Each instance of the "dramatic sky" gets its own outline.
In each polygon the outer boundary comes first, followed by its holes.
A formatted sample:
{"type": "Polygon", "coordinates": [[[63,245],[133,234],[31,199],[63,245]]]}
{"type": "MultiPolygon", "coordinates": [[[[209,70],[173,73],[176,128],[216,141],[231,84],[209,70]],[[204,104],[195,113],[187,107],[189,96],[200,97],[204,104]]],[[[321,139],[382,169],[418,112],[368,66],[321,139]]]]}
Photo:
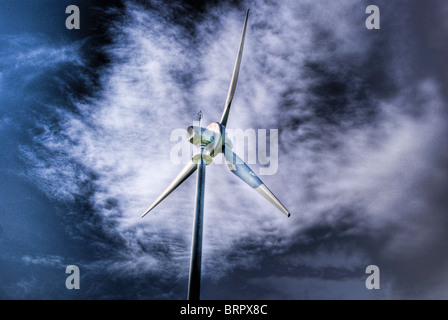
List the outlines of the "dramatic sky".
{"type": "MultiPolygon", "coordinates": [[[[206,124],[220,119],[236,55],[246,9],[251,8],[240,76],[228,123],[228,129],[278,129],[278,172],[260,177],[292,213],[289,219],[232,174],[225,165],[214,164],[207,167],[205,202],[202,299],[448,299],[448,68],[445,61],[448,50],[448,4],[444,1],[375,1],[347,0],[247,1],[241,2],[0,0],[0,299],[186,299],[195,190],[194,175],[142,220],[140,216],[184,166],[170,161],[170,152],[177,142],[169,139],[173,130],[189,127],[200,109],[206,124]],[[67,30],[65,8],[72,3],[81,9],[81,30],[67,30]],[[380,8],[380,30],[367,30],[365,8],[373,3],[380,8]],[[78,265],[81,273],[80,290],[66,290],[67,265],[78,265]],[[367,265],[380,267],[380,290],[367,290],[365,284],[367,265]]],[[[259,174],[262,164],[256,163],[250,166],[259,174]]]]}

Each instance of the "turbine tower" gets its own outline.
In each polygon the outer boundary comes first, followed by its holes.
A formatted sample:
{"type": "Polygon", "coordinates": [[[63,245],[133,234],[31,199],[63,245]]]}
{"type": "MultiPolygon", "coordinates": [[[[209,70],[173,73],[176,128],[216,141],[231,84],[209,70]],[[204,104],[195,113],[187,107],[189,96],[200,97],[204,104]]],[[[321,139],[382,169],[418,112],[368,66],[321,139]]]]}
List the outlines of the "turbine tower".
{"type": "MultiPolygon", "coordinates": [[[[187,130],[187,140],[200,149],[200,153],[194,155],[192,159],[168,187],[160,196],[142,215],[142,218],[147,214],[162,201],[191,175],[197,170],[195,213],[192,240],[188,292],[187,300],[199,300],[200,294],[202,244],[204,205],[204,193],[206,166],[212,162],[213,158],[220,153],[223,153],[230,171],[254,189],[262,196],[270,202],[287,216],[289,217],[290,213],[285,207],[241,158],[238,157],[232,150],[233,146],[231,141],[227,136],[225,132],[231,105],[234,95],[238,78],[241,63],[248,18],[249,14],[249,10],[247,10],[238,53],[233,72],[222,116],[220,121],[211,123],[206,128],[202,128],[199,121],[199,126],[190,126],[187,130]]],[[[203,115],[200,111],[199,118],[203,115]]]]}

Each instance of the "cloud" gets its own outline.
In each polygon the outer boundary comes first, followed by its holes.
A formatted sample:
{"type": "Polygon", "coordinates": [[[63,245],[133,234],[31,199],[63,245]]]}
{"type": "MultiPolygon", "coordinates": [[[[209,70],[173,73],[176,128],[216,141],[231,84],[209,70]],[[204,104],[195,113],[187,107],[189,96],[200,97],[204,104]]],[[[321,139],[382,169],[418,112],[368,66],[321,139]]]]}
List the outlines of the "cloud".
{"type": "MultiPolygon", "coordinates": [[[[396,14],[394,4],[384,4],[384,24],[390,29],[374,34],[364,28],[366,2],[348,1],[293,2],[277,4],[255,1],[250,3],[251,13],[240,78],[229,121],[229,128],[279,129],[279,173],[262,179],[291,211],[292,217],[287,219],[229,172],[225,165],[209,166],[207,173],[203,263],[204,277],[213,282],[225,281],[236,270],[254,270],[247,283],[280,292],[283,287],[287,292],[279,297],[307,298],[320,297],[351,298],[363,289],[363,269],[370,263],[385,268],[385,290],[373,298],[428,297],[437,279],[446,279],[442,275],[446,261],[439,253],[443,251],[446,202],[441,198],[447,182],[446,160],[447,150],[442,146],[446,132],[446,100],[436,75],[422,75],[406,67],[411,63],[415,68],[426,63],[407,49],[422,46],[421,39],[404,40],[401,27],[409,16],[396,14]],[[318,273],[305,280],[302,269],[293,267],[286,276],[279,272],[305,254],[306,258],[300,264],[312,269],[322,269],[323,259],[326,266],[351,275],[325,279],[318,273]],[[423,287],[417,295],[410,279],[423,287]],[[420,262],[421,256],[438,265],[420,262]],[[279,259],[273,267],[271,259],[279,259]],[[360,275],[352,275],[359,267],[360,275]]],[[[139,216],[183,168],[169,161],[172,130],[189,126],[200,109],[206,122],[218,120],[224,103],[239,41],[244,15],[241,10],[225,5],[211,6],[205,15],[181,14],[195,28],[191,31],[170,16],[172,8],[150,9],[128,1],[123,16],[111,29],[112,43],[105,50],[111,62],[101,75],[99,91],[94,95],[73,101],[74,109],[57,108],[57,124],[41,124],[42,131],[35,139],[36,147],[22,151],[35,166],[30,173],[48,195],[62,201],[86,203],[86,211],[74,206],[71,213],[79,216],[71,233],[88,238],[100,253],[93,264],[109,261],[107,270],[125,275],[166,274],[169,279],[185,278],[188,271],[189,247],[191,239],[194,179],[189,179],[143,220],[139,216]],[[103,256],[111,248],[114,255],[103,256]]],[[[53,55],[32,49],[27,55],[34,57],[53,55]]],[[[78,64],[80,58],[72,58],[71,63],[78,64]]]]}
{"type": "Polygon", "coordinates": [[[324,300],[329,299],[342,300],[346,299],[355,300],[378,299],[391,298],[390,293],[384,294],[385,288],[380,288],[381,294],[377,290],[370,291],[365,289],[364,280],[360,277],[353,279],[314,279],[310,278],[298,279],[294,277],[271,277],[252,279],[250,282],[258,287],[262,295],[262,299],[271,300],[324,300]]]}
{"type": "Polygon", "coordinates": [[[20,295],[30,296],[31,295],[35,292],[35,289],[38,284],[38,282],[36,278],[32,277],[30,280],[23,279],[17,282],[16,286],[13,288],[19,293],[20,291],[20,295]]]}
{"type": "Polygon", "coordinates": [[[83,62],[79,54],[79,50],[81,43],[77,41],[64,45],[57,44],[47,37],[40,35],[2,35],[1,39],[6,45],[1,50],[3,58],[0,66],[2,70],[2,82],[8,88],[15,87],[13,92],[18,92],[44,73],[63,65],[71,64],[79,67],[83,62]]]}
{"type": "Polygon", "coordinates": [[[59,256],[51,255],[53,256],[42,256],[32,257],[28,255],[25,256],[21,259],[27,264],[34,264],[42,266],[53,267],[59,267],[63,265],[63,257],[59,256]]]}

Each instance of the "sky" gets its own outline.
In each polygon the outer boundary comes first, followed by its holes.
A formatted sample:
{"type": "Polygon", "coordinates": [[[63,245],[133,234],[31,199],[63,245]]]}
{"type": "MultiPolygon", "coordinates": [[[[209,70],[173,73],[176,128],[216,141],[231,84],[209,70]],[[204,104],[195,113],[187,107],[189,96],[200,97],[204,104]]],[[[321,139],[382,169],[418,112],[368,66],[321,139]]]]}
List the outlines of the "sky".
{"type": "MultiPolygon", "coordinates": [[[[448,194],[448,69],[444,60],[448,47],[448,4],[441,0],[385,1],[344,0],[250,1],[161,1],[1,0],[0,5],[0,178],[0,299],[130,299],[185,300],[187,291],[196,176],[192,176],[142,220],[141,215],[183,168],[183,163],[173,163],[169,153],[178,142],[170,138],[174,130],[192,126],[200,109],[205,124],[220,120],[236,56],[246,9],[250,8],[242,65],[227,129],[278,130],[278,169],[275,174],[259,176],[291,213],[289,219],[231,173],[225,164],[214,163],[207,167],[202,266],[201,299],[270,299],[274,300],[329,299],[448,299],[448,194]],[[80,30],[65,28],[66,6],[77,5],[80,10],[80,30]],[[366,29],[366,6],[374,4],[380,9],[380,29],[366,29]],[[78,265],[80,272],[80,289],[68,290],[65,285],[68,265],[78,265]],[[377,265],[380,271],[380,289],[366,289],[366,266],[377,265]]],[[[264,164],[259,161],[250,166],[258,175],[264,164]]]]}

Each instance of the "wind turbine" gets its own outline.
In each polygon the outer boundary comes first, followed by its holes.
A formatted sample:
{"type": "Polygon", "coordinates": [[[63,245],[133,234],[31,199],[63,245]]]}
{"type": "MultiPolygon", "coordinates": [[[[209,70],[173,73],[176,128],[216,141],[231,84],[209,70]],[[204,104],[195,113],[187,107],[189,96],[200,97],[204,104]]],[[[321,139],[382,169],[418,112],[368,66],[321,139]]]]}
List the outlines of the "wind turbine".
{"type": "MultiPolygon", "coordinates": [[[[225,132],[231,105],[234,95],[238,78],[241,63],[248,18],[249,14],[249,10],[247,10],[238,53],[223,113],[220,121],[211,123],[205,128],[201,127],[199,121],[199,126],[190,126],[187,130],[187,137],[190,143],[191,143],[200,149],[200,153],[193,156],[191,161],[186,165],[180,173],[168,187],[160,196],[142,215],[142,218],[162,201],[191,175],[197,170],[198,172],[197,176],[195,214],[192,239],[188,293],[187,300],[199,300],[200,296],[201,267],[204,201],[205,174],[206,166],[212,162],[212,158],[221,153],[225,156],[226,162],[231,172],[241,179],[286,215],[289,217],[290,213],[285,207],[250,168],[247,164],[232,151],[233,146],[231,140],[227,138],[226,132],[225,132]]],[[[198,119],[201,120],[201,112],[198,119]]]]}

